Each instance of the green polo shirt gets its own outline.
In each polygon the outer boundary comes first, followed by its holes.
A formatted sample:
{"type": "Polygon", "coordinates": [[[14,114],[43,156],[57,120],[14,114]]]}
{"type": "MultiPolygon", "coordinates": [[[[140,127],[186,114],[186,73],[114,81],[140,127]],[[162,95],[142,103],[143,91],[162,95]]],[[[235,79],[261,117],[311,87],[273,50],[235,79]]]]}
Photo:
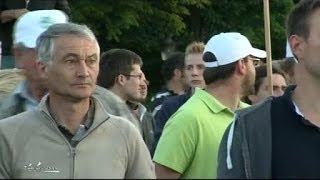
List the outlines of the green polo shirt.
{"type": "MultiPolygon", "coordinates": [[[[156,149],[153,160],[157,163],[172,169],[182,174],[180,178],[202,178],[216,178],[217,160],[219,145],[225,130],[232,121],[234,117],[234,112],[220,103],[217,99],[205,91],[197,88],[193,96],[174,114],[171,117],[166,124],[156,149]]],[[[250,106],[244,103],[240,103],[239,106],[241,108],[250,106]]]]}

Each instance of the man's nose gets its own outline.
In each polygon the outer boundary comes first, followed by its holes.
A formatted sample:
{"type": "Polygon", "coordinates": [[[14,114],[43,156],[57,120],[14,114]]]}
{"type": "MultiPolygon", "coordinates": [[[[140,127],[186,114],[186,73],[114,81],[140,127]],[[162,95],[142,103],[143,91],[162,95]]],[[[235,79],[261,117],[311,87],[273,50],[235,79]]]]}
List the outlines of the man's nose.
{"type": "Polygon", "coordinates": [[[78,63],[77,70],[77,75],[83,77],[87,77],[89,74],[88,68],[86,63],[84,62],[86,61],[81,61],[78,63]]]}

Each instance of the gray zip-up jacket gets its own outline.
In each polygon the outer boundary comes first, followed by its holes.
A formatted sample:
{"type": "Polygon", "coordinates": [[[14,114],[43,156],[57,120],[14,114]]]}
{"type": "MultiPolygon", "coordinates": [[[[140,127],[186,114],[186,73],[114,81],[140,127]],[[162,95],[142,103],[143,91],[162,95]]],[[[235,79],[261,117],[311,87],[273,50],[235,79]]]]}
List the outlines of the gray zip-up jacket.
{"type": "Polygon", "coordinates": [[[272,177],[271,160],[272,156],[271,153],[272,149],[271,142],[271,104],[273,97],[270,97],[261,103],[253,106],[236,111],[235,115],[235,119],[226,130],[220,145],[218,160],[218,166],[217,175],[218,179],[269,179],[272,177]]]}
{"type": "Polygon", "coordinates": [[[93,123],[75,147],[71,146],[69,142],[58,128],[55,122],[48,111],[46,104],[47,99],[45,96],[35,110],[24,112],[0,121],[0,179],[7,179],[11,178],[16,179],[43,179],[47,178],[54,179],[72,179],[76,178],[91,179],[109,179],[107,178],[118,179],[129,178],[138,179],[145,178],[150,179],[155,178],[154,166],[147,148],[140,134],[135,126],[127,120],[123,118],[111,115],[105,110],[97,98],[92,97],[95,104],[95,110],[93,119],[93,123]]]}

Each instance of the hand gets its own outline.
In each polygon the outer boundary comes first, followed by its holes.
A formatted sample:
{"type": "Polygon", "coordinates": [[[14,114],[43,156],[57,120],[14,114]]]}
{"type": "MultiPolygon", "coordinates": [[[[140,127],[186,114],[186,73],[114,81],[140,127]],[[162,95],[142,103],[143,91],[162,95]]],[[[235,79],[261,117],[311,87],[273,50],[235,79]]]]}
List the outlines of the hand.
{"type": "Polygon", "coordinates": [[[28,10],[26,9],[15,9],[14,12],[15,16],[14,14],[15,19],[17,19],[24,14],[28,12],[28,10]]]}
{"type": "Polygon", "coordinates": [[[1,21],[1,23],[5,23],[13,20],[14,18],[15,20],[14,15],[14,11],[12,10],[5,10],[1,12],[1,17],[0,15],[1,21]]]}

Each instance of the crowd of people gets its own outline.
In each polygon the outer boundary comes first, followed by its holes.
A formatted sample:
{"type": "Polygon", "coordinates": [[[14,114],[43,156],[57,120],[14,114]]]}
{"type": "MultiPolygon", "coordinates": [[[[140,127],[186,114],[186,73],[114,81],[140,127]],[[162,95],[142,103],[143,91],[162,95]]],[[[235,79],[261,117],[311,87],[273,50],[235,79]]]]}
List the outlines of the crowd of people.
{"type": "Polygon", "coordinates": [[[4,54],[5,62],[14,61],[14,68],[0,70],[0,179],[34,179],[80,178],[147,179],[194,179],[261,178],[265,179],[278,178],[320,178],[317,163],[319,161],[317,139],[320,125],[317,98],[319,76],[320,28],[318,21],[320,14],[320,0],[301,0],[289,14],[286,26],[287,30],[287,53],[283,60],[273,61],[271,77],[267,77],[266,52],[253,47],[246,36],[238,32],[223,32],[213,35],[207,43],[195,41],[187,45],[184,52],[174,52],[163,62],[161,72],[165,83],[163,88],[153,96],[150,109],[145,106],[149,82],[143,71],[143,60],[140,55],[130,49],[118,48],[101,50],[95,35],[90,28],[85,25],[72,22],[67,13],[61,10],[49,8],[39,8],[30,0],[23,6],[0,11],[2,26],[11,20],[12,45],[4,48],[5,53],[12,47],[13,54],[4,54]],[[12,12],[16,17],[8,20],[12,12]],[[268,78],[273,78],[271,85],[268,78]],[[269,93],[272,88],[273,94],[269,93]]]}

